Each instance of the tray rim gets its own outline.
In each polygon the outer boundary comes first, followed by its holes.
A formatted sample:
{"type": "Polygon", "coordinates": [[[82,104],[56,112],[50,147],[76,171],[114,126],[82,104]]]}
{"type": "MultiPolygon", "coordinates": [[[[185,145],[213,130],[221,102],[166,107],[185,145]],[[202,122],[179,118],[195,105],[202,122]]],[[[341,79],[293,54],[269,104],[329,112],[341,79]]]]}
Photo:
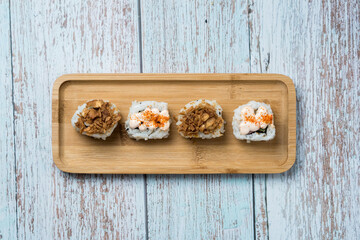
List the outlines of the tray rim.
{"type": "Polygon", "coordinates": [[[108,173],[92,171],[74,171],[70,168],[66,168],[61,160],[58,143],[61,141],[54,141],[59,138],[59,99],[61,86],[68,81],[85,81],[104,80],[108,81],[135,80],[150,81],[154,80],[161,81],[175,80],[188,81],[239,81],[243,80],[258,81],[272,81],[277,80],[282,82],[286,85],[288,92],[288,151],[287,160],[276,169],[268,169],[268,171],[240,171],[234,173],[241,174],[271,174],[282,173],[290,169],[294,164],[296,160],[296,95],[295,86],[291,78],[282,74],[258,73],[170,73],[115,73],[75,73],[73,74],[65,74],[57,78],[53,84],[52,93],[52,118],[51,122],[52,126],[52,154],[54,163],[61,171],[71,173],[94,174],[227,174],[225,173],[214,172],[204,173],[189,172],[163,173],[142,173],[138,172],[134,173],[114,172],[108,173]]]}

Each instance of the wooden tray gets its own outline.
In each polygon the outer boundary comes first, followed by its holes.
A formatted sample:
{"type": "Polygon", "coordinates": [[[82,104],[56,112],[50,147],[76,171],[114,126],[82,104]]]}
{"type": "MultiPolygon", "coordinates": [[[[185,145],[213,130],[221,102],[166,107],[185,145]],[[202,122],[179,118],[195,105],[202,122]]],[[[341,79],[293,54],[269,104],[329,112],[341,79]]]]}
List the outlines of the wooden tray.
{"type": "Polygon", "coordinates": [[[82,173],[96,173],[153,174],[237,173],[279,173],[287,170],[295,163],[296,143],[296,95],[294,85],[291,79],[287,76],[275,74],[72,74],[62,76],[56,80],[53,87],[52,102],[52,136],[53,158],[58,168],[65,172],[82,173]],[[182,138],[177,132],[175,124],[172,124],[169,138],[162,140],[136,141],[128,137],[124,129],[124,123],[127,117],[129,108],[133,100],[147,100],[164,101],[168,103],[171,116],[176,116],[181,108],[187,103],[200,98],[215,99],[224,108],[223,117],[227,123],[225,135],[217,139],[207,140],[196,139],[192,140],[182,138]],[[71,125],[71,118],[78,106],[91,99],[104,99],[109,100],[117,105],[121,112],[122,117],[121,122],[112,135],[106,141],[93,139],[79,134],[71,125]],[[269,103],[273,109],[276,128],[276,136],[274,140],[267,142],[253,142],[249,144],[244,141],[239,141],[233,136],[231,123],[234,109],[251,100],[269,103]]]}

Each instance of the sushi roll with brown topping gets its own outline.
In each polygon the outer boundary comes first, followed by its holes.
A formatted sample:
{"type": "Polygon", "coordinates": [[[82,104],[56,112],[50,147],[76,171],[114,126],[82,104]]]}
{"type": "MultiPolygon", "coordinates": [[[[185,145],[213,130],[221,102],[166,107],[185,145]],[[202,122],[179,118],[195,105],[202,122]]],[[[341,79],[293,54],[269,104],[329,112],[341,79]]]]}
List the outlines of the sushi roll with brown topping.
{"type": "Polygon", "coordinates": [[[222,109],[220,105],[214,100],[210,100],[200,99],[189,103],[182,108],[179,113],[177,123],[176,123],[178,131],[180,135],[186,138],[198,138],[207,139],[216,138],[222,136],[225,131],[224,124],[226,123],[222,117],[222,109]]]}
{"type": "Polygon", "coordinates": [[[100,100],[91,100],[78,107],[78,109],[72,118],[71,122],[73,127],[79,132],[84,135],[92,137],[97,139],[101,139],[105,140],[109,136],[111,135],[114,130],[117,126],[119,121],[121,118],[119,109],[113,104],[108,101],[100,100]]]}

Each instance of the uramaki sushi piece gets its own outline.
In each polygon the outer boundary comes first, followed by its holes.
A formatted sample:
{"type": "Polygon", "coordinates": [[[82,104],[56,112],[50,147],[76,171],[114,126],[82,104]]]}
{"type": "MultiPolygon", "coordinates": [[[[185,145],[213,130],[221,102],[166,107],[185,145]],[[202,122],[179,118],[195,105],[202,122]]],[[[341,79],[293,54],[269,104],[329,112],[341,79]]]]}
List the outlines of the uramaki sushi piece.
{"type": "Polygon", "coordinates": [[[80,133],[87,136],[93,137],[93,138],[106,140],[107,137],[109,137],[117,126],[121,118],[120,112],[116,105],[105,100],[99,99],[94,99],[96,100],[91,100],[78,107],[77,111],[76,111],[71,120],[72,126],[80,133]]]}
{"type": "Polygon", "coordinates": [[[240,140],[246,140],[247,142],[256,141],[268,141],[272,140],[275,136],[276,132],[274,122],[274,116],[270,105],[261,102],[251,101],[246,104],[240,106],[234,110],[233,122],[232,123],[233,129],[233,133],[236,138],[240,140]]]}
{"type": "Polygon", "coordinates": [[[164,102],[148,101],[133,101],[129,111],[128,119],[125,123],[125,127],[129,137],[137,140],[160,139],[167,138],[169,135],[171,121],[168,109],[168,104],[164,102]]]}
{"type": "Polygon", "coordinates": [[[184,108],[181,109],[177,118],[177,123],[176,123],[178,131],[183,138],[197,138],[208,139],[220,137],[224,134],[225,130],[224,126],[225,122],[222,116],[222,109],[220,105],[214,100],[198,99],[200,100],[193,101],[186,104],[184,108]]]}

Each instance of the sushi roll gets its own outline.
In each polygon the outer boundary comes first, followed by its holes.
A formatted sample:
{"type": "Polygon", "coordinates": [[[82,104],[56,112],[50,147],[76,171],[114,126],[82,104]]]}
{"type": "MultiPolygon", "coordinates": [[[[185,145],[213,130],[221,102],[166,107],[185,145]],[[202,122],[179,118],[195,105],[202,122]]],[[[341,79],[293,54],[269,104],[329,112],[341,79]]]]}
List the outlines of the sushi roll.
{"type": "Polygon", "coordinates": [[[126,130],[130,138],[138,140],[159,139],[167,138],[169,135],[171,121],[168,109],[168,104],[164,102],[148,101],[137,102],[139,101],[133,101],[129,111],[128,119],[125,123],[126,130]]]}
{"type": "Polygon", "coordinates": [[[91,100],[78,107],[78,109],[73,116],[71,120],[72,126],[79,132],[84,135],[92,137],[97,139],[101,139],[105,140],[109,136],[111,135],[115,128],[116,128],[121,117],[119,109],[113,104],[108,101],[99,99],[97,100],[91,100]]]}
{"type": "Polygon", "coordinates": [[[185,107],[180,110],[178,118],[176,125],[179,133],[185,138],[198,138],[207,139],[216,138],[222,136],[225,131],[224,124],[226,123],[222,117],[222,109],[220,105],[214,100],[209,100],[201,99],[199,100],[193,101],[185,105],[185,107]]]}
{"type": "Polygon", "coordinates": [[[270,106],[264,103],[253,101],[251,101],[246,104],[241,106],[234,110],[233,123],[232,121],[233,129],[233,133],[236,138],[240,140],[247,140],[247,142],[256,141],[267,141],[272,140],[275,136],[275,129],[273,113],[270,106]]]}

